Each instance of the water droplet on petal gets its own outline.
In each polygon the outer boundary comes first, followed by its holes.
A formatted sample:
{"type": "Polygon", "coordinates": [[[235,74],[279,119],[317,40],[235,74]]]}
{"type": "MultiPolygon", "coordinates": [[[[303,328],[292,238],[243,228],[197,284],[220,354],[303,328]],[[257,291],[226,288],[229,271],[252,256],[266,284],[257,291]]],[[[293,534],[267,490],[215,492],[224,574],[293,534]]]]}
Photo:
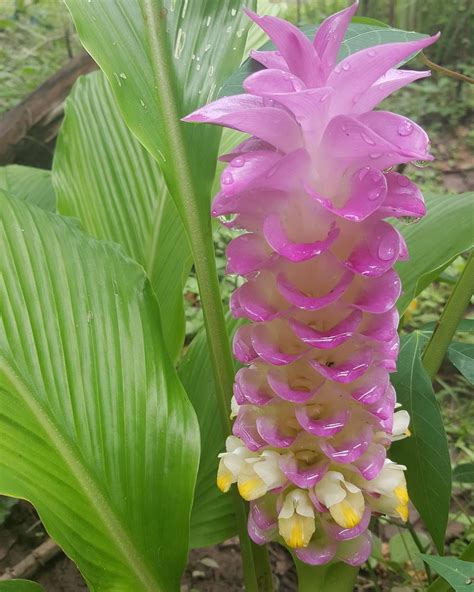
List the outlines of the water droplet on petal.
{"type": "Polygon", "coordinates": [[[375,141],[369,136],[363,133],[361,133],[361,136],[364,141],[368,144],[371,145],[375,145],[375,141]]]}
{"type": "Polygon", "coordinates": [[[404,137],[409,135],[413,132],[414,128],[414,126],[410,121],[406,120],[399,125],[398,129],[398,133],[400,136],[404,136],[404,137]]]}
{"type": "Polygon", "coordinates": [[[231,166],[236,168],[240,168],[245,165],[245,161],[243,157],[237,157],[231,161],[231,166]]]}
{"type": "Polygon", "coordinates": [[[345,63],[342,64],[342,69],[347,72],[348,71],[349,71],[351,67],[350,64],[345,62],[345,63]]]}
{"type": "Polygon", "coordinates": [[[376,50],[372,49],[369,49],[368,54],[371,57],[375,57],[377,54],[376,50]]]}
{"type": "Polygon", "coordinates": [[[381,237],[378,248],[378,256],[381,260],[385,261],[389,261],[395,257],[395,245],[391,233],[381,237]]]}
{"type": "Polygon", "coordinates": [[[380,153],[374,152],[376,153],[372,153],[369,155],[371,159],[375,159],[373,160],[380,158],[381,154],[382,153],[380,153]]]}
{"type": "Polygon", "coordinates": [[[406,187],[410,184],[410,180],[405,176],[399,176],[398,178],[397,176],[397,181],[398,185],[402,187],[406,187]]]}
{"type": "Polygon", "coordinates": [[[228,185],[232,184],[234,180],[232,175],[229,171],[225,171],[222,175],[221,179],[221,183],[224,185],[228,185]]]}
{"type": "Polygon", "coordinates": [[[225,225],[229,225],[232,224],[237,217],[237,214],[228,214],[226,215],[222,215],[218,216],[218,220],[223,224],[225,225]]]}
{"type": "Polygon", "coordinates": [[[321,103],[327,100],[329,96],[329,93],[326,93],[322,95],[319,100],[321,103]]]}
{"type": "Polygon", "coordinates": [[[359,171],[359,180],[362,181],[364,180],[370,170],[370,166],[366,166],[359,171]]]}
{"type": "Polygon", "coordinates": [[[381,194],[381,190],[379,189],[373,189],[375,190],[371,190],[368,194],[368,197],[369,201],[373,201],[378,200],[381,194]]]}
{"type": "Polygon", "coordinates": [[[376,171],[372,176],[372,180],[373,182],[377,182],[380,181],[381,177],[381,173],[378,171],[376,171]]]}
{"type": "Polygon", "coordinates": [[[334,70],[336,74],[339,74],[341,71],[341,67],[342,66],[338,65],[334,68],[336,69],[334,70]]]}

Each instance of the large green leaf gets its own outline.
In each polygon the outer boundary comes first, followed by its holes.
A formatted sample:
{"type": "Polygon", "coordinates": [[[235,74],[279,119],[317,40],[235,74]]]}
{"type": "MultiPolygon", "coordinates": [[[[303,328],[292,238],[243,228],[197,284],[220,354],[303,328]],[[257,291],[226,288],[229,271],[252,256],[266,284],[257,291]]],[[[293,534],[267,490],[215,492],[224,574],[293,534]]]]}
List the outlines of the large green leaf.
{"type": "Polygon", "coordinates": [[[409,413],[411,418],[410,428],[411,437],[394,443],[390,451],[390,458],[407,466],[407,478],[409,495],[425,524],[439,552],[443,552],[444,538],[448,517],[451,492],[451,468],[448,445],[439,406],[434,393],[431,382],[422,364],[421,352],[424,341],[417,331],[402,337],[396,373],[392,375],[392,381],[397,393],[397,399],[409,413]]]}
{"type": "MultiPolygon", "coordinates": [[[[395,29],[382,24],[352,22],[349,26],[339,52],[338,57],[339,61],[352,54],[363,49],[376,45],[397,42],[412,41],[426,37],[427,35],[395,29]]],[[[243,82],[247,76],[263,68],[263,66],[254,60],[248,58],[238,70],[233,73],[226,81],[220,92],[220,96],[226,96],[243,93],[243,82]]],[[[315,25],[301,26],[301,30],[313,41],[317,28],[315,25]]],[[[276,49],[270,40],[260,47],[254,47],[254,49],[267,50],[276,49]]]]}
{"type": "Polygon", "coordinates": [[[0,592],[44,592],[43,588],[38,584],[34,582],[26,580],[19,579],[17,580],[12,580],[0,582],[0,592]]]}
{"type": "Polygon", "coordinates": [[[451,585],[455,592],[471,592],[474,580],[474,563],[462,560],[452,557],[439,557],[425,554],[421,554],[422,559],[434,569],[443,578],[451,585]]]}
{"type": "Polygon", "coordinates": [[[416,297],[457,255],[474,247],[474,218],[472,214],[474,203],[474,191],[465,194],[426,195],[427,214],[420,222],[413,224],[394,223],[404,236],[408,246],[410,257],[410,262],[401,262],[396,266],[402,281],[403,293],[398,302],[399,311],[403,313],[412,299],[416,297]]]}
{"type": "MultiPolygon", "coordinates": [[[[133,132],[159,162],[171,194],[190,232],[192,224],[197,225],[196,215],[201,218],[201,224],[209,224],[209,194],[214,175],[220,130],[213,126],[198,126],[181,123],[180,118],[216,97],[223,82],[239,64],[245,41],[248,20],[242,12],[243,0],[223,0],[216,4],[215,0],[190,1],[186,0],[116,0],[112,2],[85,2],[81,0],[66,0],[82,42],[97,62],[111,83],[126,122],[133,132]],[[147,40],[146,22],[152,32],[153,40],[151,46],[147,40]],[[155,7],[156,14],[148,13],[155,7]]],[[[255,0],[249,4],[255,8],[255,0]]]]}
{"type": "Polygon", "coordinates": [[[453,472],[453,481],[464,483],[474,483],[474,463],[463,463],[454,467],[453,472]]]}
{"type": "Polygon", "coordinates": [[[96,72],[78,80],[66,104],[65,119],[59,136],[53,168],[53,182],[57,191],[59,212],[79,218],[86,231],[97,238],[109,239],[121,244],[127,253],[144,267],[159,300],[165,341],[173,360],[179,355],[183,344],[185,328],[182,290],[191,265],[189,247],[184,229],[174,204],[170,198],[157,163],[136,139],[124,123],[108,83],[102,72],[96,72]]]}
{"type": "Polygon", "coordinates": [[[117,245],[87,237],[74,222],[0,194],[1,303],[0,366],[0,493],[27,499],[35,505],[49,533],[76,562],[92,590],[103,592],[172,592],[179,589],[179,579],[186,562],[189,520],[199,454],[198,428],[195,415],[164,347],[157,301],[142,268],[126,256],[117,245]]]}
{"type": "Polygon", "coordinates": [[[19,165],[9,165],[0,168],[0,188],[10,195],[19,199],[26,200],[48,211],[55,211],[56,207],[56,200],[51,178],[51,172],[47,170],[19,165]]]}
{"type": "MultiPolygon", "coordinates": [[[[214,403],[216,397],[209,351],[205,331],[201,330],[191,344],[178,369],[179,375],[196,412],[199,421],[201,438],[201,456],[196,486],[194,503],[191,518],[191,547],[200,547],[216,544],[234,535],[236,531],[233,496],[221,493],[217,487],[216,482],[218,455],[225,447],[225,438],[214,403]]],[[[227,325],[229,337],[233,334],[240,322],[228,316],[227,325]]]]}
{"type": "Polygon", "coordinates": [[[472,384],[474,384],[474,344],[457,342],[452,342],[448,349],[448,358],[464,377],[472,384]]]}

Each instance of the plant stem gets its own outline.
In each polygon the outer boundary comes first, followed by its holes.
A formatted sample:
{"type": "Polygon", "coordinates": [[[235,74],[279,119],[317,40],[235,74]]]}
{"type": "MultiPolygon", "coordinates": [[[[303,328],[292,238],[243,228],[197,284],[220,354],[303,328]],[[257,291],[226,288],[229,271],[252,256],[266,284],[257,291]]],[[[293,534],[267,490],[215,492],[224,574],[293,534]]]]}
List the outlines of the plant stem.
{"type": "MultiPolygon", "coordinates": [[[[420,553],[425,553],[427,550],[422,543],[412,523],[407,521],[407,528],[412,538],[420,553]]],[[[430,584],[433,581],[431,569],[428,564],[424,564],[427,577],[430,584]]]]}
{"type": "MultiPolygon", "coordinates": [[[[157,97],[166,130],[167,151],[175,156],[172,161],[172,177],[164,175],[169,189],[175,201],[187,232],[196,271],[216,389],[217,406],[224,435],[231,433],[230,415],[230,400],[233,386],[234,370],[221,299],[216,267],[211,225],[209,216],[203,217],[199,204],[201,199],[208,199],[208,195],[199,194],[196,190],[190,160],[176,99],[178,95],[175,81],[173,77],[164,19],[160,17],[160,3],[155,0],[141,0],[141,6],[157,92],[157,97]]],[[[247,507],[235,491],[235,512],[244,570],[244,579],[247,592],[273,592],[267,550],[256,546],[249,538],[247,530],[247,507]]]]}
{"type": "Polygon", "coordinates": [[[337,563],[321,566],[311,566],[300,561],[293,555],[297,570],[298,580],[298,592],[353,592],[357,576],[358,569],[343,563],[337,563]]]}
{"type": "MultiPolygon", "coordinates": [[[[451,586],[442,578],[438,576],[431,585],[427,588],[426,592],[447,592],[451,590],[451,586]]],[[[474,541],[471,541],[459,558],[465,561],[472,562],[474,561],[474,541]]]]}
{"type": "Polygon", "coordinates": [[[427,372],[431,379],[435,377],[440,368],[449,345],[468,305],[472,294],[474,291],[474,250],[470,255],[461,276],[453,289],[451,294],[432,335],[425,349],[423,356],[423,364],[427,372]]]}

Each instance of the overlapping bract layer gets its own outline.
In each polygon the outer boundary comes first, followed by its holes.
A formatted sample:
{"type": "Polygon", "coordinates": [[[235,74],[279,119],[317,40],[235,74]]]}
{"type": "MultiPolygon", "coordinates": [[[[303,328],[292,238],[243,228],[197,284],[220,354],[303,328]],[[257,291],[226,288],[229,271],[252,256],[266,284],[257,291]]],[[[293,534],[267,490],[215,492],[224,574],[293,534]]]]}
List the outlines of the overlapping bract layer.
{"type": "Polygon", "coordinates": [[[271,37],[278,51],[253,52],[252,56],[266,67],[245,79],[245,94],[223,98],[188,116],[186,120],[227,126],[251,135],[230,154],[220,157],[228,163],[221,177],[221,190],[213,201],[212,212],[228,227],[247,231],[233,240],[228,246],[228,271],[247,279],[231,296],[232,315],[252,321],[237,330],[233,346],[235,356],[244,366],[236,375],[233,403],[235,423],[219,465],[218,486],[225,492],[236,482],[242,496],[251,502],[249,533],[258,544],[281,536],[302,560],[315,565],[337,558],[355,566],[366,560],[372,546],[367,526],[372,512],[407,518],[408,499],[403,469],[385,457],[392,440],[408,435],[408,412],[396,411],[396,396],[388,375],[395,370],[398,346],[396,301],[400,293],[400,281],[392,266],[408,256],[403,238],[386,217],[422,217],[426,211],[420,190],[405,176],[389,170],[397,164],[430,159],[427,135],[417,124],[397,114],[372,110],[381,100],[399,88],[430,73],[396,69],[397,64],[436,39],[386,44],[359,51],[336,64],[336,57],[348,25],[356,9],[356,4],[324,21],[312,42],[294,26],[277,18],[247,13],[271,37]]]}

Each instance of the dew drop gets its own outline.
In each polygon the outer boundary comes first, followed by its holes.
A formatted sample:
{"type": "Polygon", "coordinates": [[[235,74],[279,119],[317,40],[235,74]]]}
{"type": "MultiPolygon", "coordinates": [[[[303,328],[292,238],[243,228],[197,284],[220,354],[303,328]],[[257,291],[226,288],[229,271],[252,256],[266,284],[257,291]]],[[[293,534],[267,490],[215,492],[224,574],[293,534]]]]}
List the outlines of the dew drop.
{"type": "Polygon", "coordinates": [[[231,11],[231,16],[235,16],[237,13],[237,11],[234,7],[231,11]]]}
{"type": "Polygon", "coordinates": [[[335,68],[335,73],[339,74],[341,71],[341,67],[342,66],[338,65],[335,68]]]}
{"type": "Polygon", "coordinates": [[[328,98],[329,97],[329,93],[326,93],[322,95],[319,100],[321,104],[322,103],[325,102],[328,98]]]}
{"type": "Polygon", "coordinates": [[[341,125],[341,129],[343,132],[347,132],[347,126],[345,125],[341,125]]]}
{"type": "Polygon", "coordinates": [[[211,44],[207,44],[204,49],[204,52],[206,52],[211,48],[211,44]]]}
{"type": "Polygon", "coordinates": [[[413,132],[414,128],[413,124],[410,121],[406,120],[399,125],[398,130],[397,130],[399,135],[404,137],[408,136],[413,132]]]}
{"type": "Polygon", "coordinates": [[[381,154],[382,153],[373,153],[369,154],[369,156],[370,158],[375,160],[376,159],[380,158],[381,154]]]}
{"type": "Polygon", "coordinates": [[[379,189],[374,189],[368,193],[368,197],[369,201],[373,201],[378,200],[381,194],[381,190],[379,189]]]}
{"type": "Polygon", "coordinates": [[[206,22],[206,27],[209,27],[211,22],[212,18],[211,16],[208,16],[206,22]]]}
{"type": "Polygon", "coordinates": [[[243,157],[236,157],[236,158],[232,160],[231,165],[232,167],[239,168],[243,167],[245,163],[245,161],[243,157]]]}
{"type": "Polygon", "coordinates": [[[364,141],[368,144],[371,145],[375,145],[375,141],[369,136],[363,133],[361,133],[361,136],[364,141]]]}
{"type": "Polygon", "coordinates": [[[369,49],[368,54],[371,57],[375,57],[377,54],[376,50],[372,49],[369,49]]]}
{"type": "Polygon", "coordinates": [[[144,99],[140,99],[140,104],[144,109],[146,106],[146,105],[144,101],[142,100],[144,99]]]}
{"type": "Polygon", "coordinates": [[[359,180],[362,181],[364,180],[370,170],[370,166],[366,166],[359,171],[359,180]]]}
{"type": "Polygon", "coordinates": [[[383,261],[388,261],[394,258],[395,254],[395,247],[391,236],[390,234],[381,238],[378,248],[378,257],[383,261]]]}
{"type": "Polygon", "coordinates": [[[183,50],[186,38],[186,34],[184,30],[181,28],[179,28],[178,33],[175,44],[174,53],[174,58],[179,59],[183,50]]]}
{"type": "Polygon", "coordinates": [[[201,67],[200,63],[199,65],[198,63],[196,66],[196,71],[199,71],[201,67]]]}
{"type": "Polygon", "coordinates": [[[397,177],[397,181],[398,185],[402,187],[406,187],[410,184],[410,180],[405,176],[401,176],[403,175],[397,177]]]}
{"type": "Polygon", "coordinates": [[[229,34],[232,32],[232,27],[230,26],[229,25],[226,29],[226,33],[229,34]]]}
{"type": "Polygon", "coordinates": [[[237,214],[229,214],[227,215],[222,215],[218,216],[218,220],[224,225],[229,225],[233,223],[237,217],[237,214]]]}
{"type": "Polygon", "coordinates": [[[121,80],[119,76],[115,71],[113,74],[115,79],[119,86],[120,88],[122,85],[122,84],[121,80]]]}
{"type": "Polygon", "coordinates": [[[377,171],[372,176],[372,181],[375,182],[379,182],[381,178],[381,173],[377,171]]]}
{"type": "Polygon", "coordinates": [[[226,171],[222,174],[221,179],[221,183],[224,185],[230,185],[233,183],[234,179],[232,173],[228,172],[230,171],[226,171]]]}
{"type": "Polygon", "coordinates": [[[263,100],[263,105],[266,107],[274,107],[275,103],[275,100],[273,99],[264,97],[263,100]]]}
{"type": "Polygon", "coordinates": [[[345,62],[345,63],[342,64],[342,69],[347,72],[348,71],[349,71],[351,67],[350,64],[345,62]]]}
{"type": "Polygon", "coordinates": [[[120,78],[125,79],[127,79],[127,75],[123,72],[120,73],[120,78]]]}

